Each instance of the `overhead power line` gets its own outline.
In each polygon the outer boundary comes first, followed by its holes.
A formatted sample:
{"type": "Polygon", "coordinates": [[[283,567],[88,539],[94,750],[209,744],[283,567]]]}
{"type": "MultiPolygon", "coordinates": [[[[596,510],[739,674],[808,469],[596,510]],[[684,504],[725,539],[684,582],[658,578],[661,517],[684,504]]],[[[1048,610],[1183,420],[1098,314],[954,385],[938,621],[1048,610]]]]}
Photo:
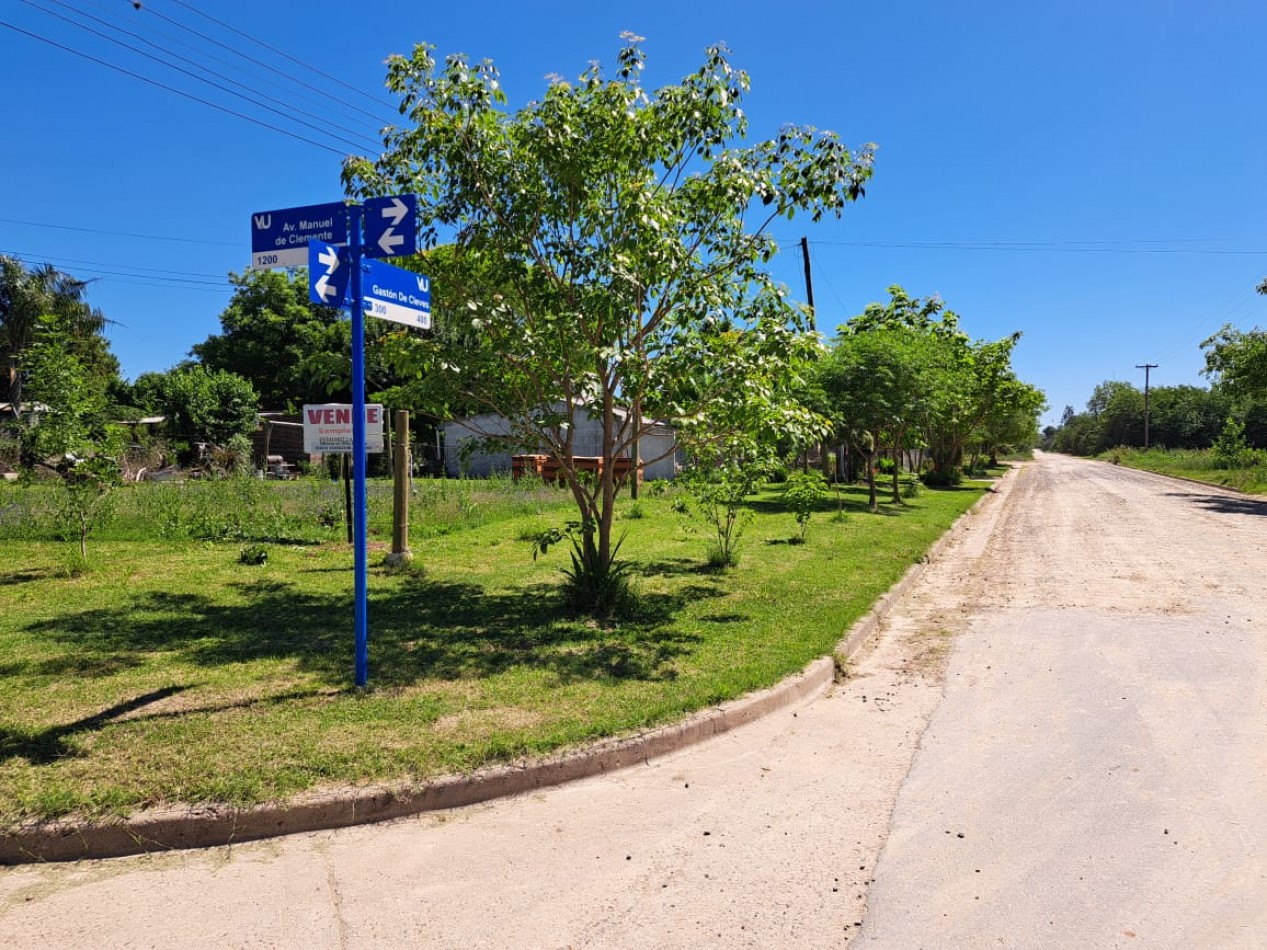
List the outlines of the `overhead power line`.
{"type": "MultiPolygon", "coordinates": [[[[250,35],[199,10],[183,0],[171,0],[176,4],[185,8],[209,21],[274,53],[346,88],[376,103],[392,106],[390,102],[347,83],[316,68],[305,62],[250,35]]],[[[142,4],[134,2],[134,6],[140,9],[142,4]]]]}
{"type": "Polygon", "coordinates": [[[223,275],[203,272],[192,272],[122,263],[96,261],[58,255],[49,255],[17,250],[0,250],[0,255],[18,258],[30,263],[35,261],[52,263],[58,261],[75,264],[127,269],[151,273],[157,275],[172,275],[181,277],[202,278],[222,284],[227,282],[223,275]]]}
{"type": "MultiPolygon", "coordinates": [[[[322,131],[327,128],[337,129],[362,138],[365,142],[371,142],[377,147],[377,140],[371,135],[359,130],[350,128],[331,121],[328,116],[321,115],[311,112],[257,89],[230,76],[209,68],[205,64],[176,52],[134,31],[123,28],[90,13],[80,10],[62,0],[44,0],[67,9],[107,28],[133,38],[159,51],[168,57],[174,58],[195,68],[203,70],[210,75],[248,91],[252,95],[248,96],[228,90],[230,93],[268,109],[254,97],[273,103],[298,114],[320,121],[322,125],[303,124],[318,131],[322,131]]],[[[185,72],[161,59],[122,43],[110,37],[104,37],[172,68],[185,72]]],[[[285,117],[289,117],[286,112],[279,112],[271,110],[285,117]]],[[[209,82],[201,77],[195,76],[200,81],[209,82]]],[[[49,11],[41,10],[52,15],[57,15],[49,11]]],[[[338,140],[353,144],[345,139],[338,140]]]]}
{"type": "Polygon", "coordinates": [[[0,218],[0,223],[4,223],[35,227],[74,231],[149,240],[241,248],[241,242],[216,241],[181,237],[153,235],[47,223],[5,218],[0,218]]]}
{"type": "Polygon", "coordinates": [[[1049,242],[946,242],[854,241],[810,241],[814,245],[831,246],[947,250],[1002,251],[1028,251],[1062,253],[1180,254],[1223,255],[1267,255],[1267,249],[1222,249],[1139,247],[1119,246],[1131,244],[1190,243],[1214,241],[1219,239],[1182,239],[1173,241],[1129,241],[1049,242]]]}
{"type": "MultiPolygon", "coordinates": [[[[148,12],[173,26],[190,33],[270,72],[363,114],[376,121],[383,121],[381,117],[359,106],[294,76],[270,64],[255,58],[215,38],[197,30],[146,5],[127,0],[138,11],[148,12]]],[[[305,68],[316,74],[393,109],[392,103],[381,100],[315,68],[304,62],[200,11],[177,0],[173,1],[209,21],[305,68]]]]}
{"type": "MultiPolygon", "coordinates": [[[[74,268],[85,273],[94,273],[111,276],[138,278],[155,281],[206,286],[228,286],[227,280],[211,280],[192,278],[172,277],[130,272],[130,268],[126,270],[118,270],[113,268],[120,267],[128,268],[128,265],[93,265],[74,268]]],[[[16,253],[4,252],[9,256],[17,259],[29,265],[48,263],[59,260],[72,260],[67,258],[56,258],[32,257],[16,253]]]]}
{"type": "MultiPolygon", "coordinates": [[[[236,91],[229,87],[172,63],[65,15],[42,6],[35,0],[21,0],[25,4],[51,16],[175,71],[280,117],[325,135],[354,149],[364,149],[363,144],[329,132],[323,126],[312,123],[236,91]]],[[[49,0],[59,4],[61,0],[49,0]]]]}
{"type": "MultiPolygon", "coordinates": [[[[203,59],[227,67],[233,71],[256,82],[273,82],[261,75],[258,70],[253,70],[243,64],[241,57],[232,60],[209,51],[205,42],[195,43],[160,29],[149,27],[148,32],[150,36],[159,38],[165,42],[182,48],[203,59]]],[[[307,104],[319,106],[325,113],[356,123],[365,121],[361,116],[353,116],[342,109],[327,95],[318,96],[301,89],[289,90],[294,98],[307,104]]],[[[80,0],[105,13],[110,13],[100,0],[80,0]]],[[[124,0],[129,6],[133,5],[132,0],[124,0]]]]}
{"type": "Polygon", "coordinates": [[[147,83],[225,113],[341,156],[346,155],[344,151],[256,118],[245,114],[139,74],[17,26],[1,19],[0,25],[23,35],[147,83]]]}

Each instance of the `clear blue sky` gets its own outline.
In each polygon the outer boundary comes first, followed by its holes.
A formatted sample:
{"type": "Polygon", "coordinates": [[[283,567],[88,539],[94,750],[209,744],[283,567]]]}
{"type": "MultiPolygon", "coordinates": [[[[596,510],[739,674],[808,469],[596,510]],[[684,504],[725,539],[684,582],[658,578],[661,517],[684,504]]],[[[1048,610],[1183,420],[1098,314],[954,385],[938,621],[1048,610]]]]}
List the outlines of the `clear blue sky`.
{"type": "Polygon", "coordinates": [[[1069,0],[1055,5],[1003,2],[783,3],[645,2],[635,6],[586,3],[377,3],[147,0],[138,12],[129,0],[12,0],[0,12],[0,20],[108,63],[313,139],[309,145],[0,26],[0,87],[7,91],[0,151],[0,249],[92,278],[90,301],[118,323],[108,331],[126,376],[170,367],[213,331],[230,295],[224,275],[247,265],[251,212],[338,200],[341,154],[373,152],[377,129],[396,115],[382,86],[384,57],[421,41],[497,62],[513,105],[540,95],[549,72],[574,77],[592,58],[611,64],[625,29],[646,36],[648,86],[672,82],[699,65],[705,45],[724,40],[753,81],[747,107],[753,136],[767,137],[788,121],[835,130],[848,144],[878,143],[876,170],[866,198],[829,223],[783,222],[775,235],[790,247],[775,261],[776,272],[799,296],[804,290],[797,240],[810,238],[820,327],[828,331],[898,282],[916,296],[939,294],[977,338],[1024,331],[1015,362],[1022,377],[1047,391],[1053,419],[1067,403],[1080,409],[1096,383],[1111,378],[1143,383],[1139,363],[1158,363],[1154,384],[1202,383],[1199,341],[1227,321],[1245,328],[1267,322],[1267,300],[1252,291],[1267,271],[1266,5],[1259,0],[1069,0]],[[47,9],[203,76],[207,67],[277,100],[270,113],[43,11],[47,9]],[[295,59],[285,57],[198,15],[199,10],[295,59]],[[89,15],[158,43],[167,53],[109,29],[89,15]]]}

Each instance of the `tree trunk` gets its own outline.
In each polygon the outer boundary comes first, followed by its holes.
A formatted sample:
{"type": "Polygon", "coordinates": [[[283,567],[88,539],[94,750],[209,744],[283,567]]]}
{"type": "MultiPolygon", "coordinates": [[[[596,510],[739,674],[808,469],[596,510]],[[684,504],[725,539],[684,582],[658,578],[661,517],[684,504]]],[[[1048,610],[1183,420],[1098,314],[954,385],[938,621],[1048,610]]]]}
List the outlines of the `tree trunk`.
{"type": "Polygon", "coordinates": [[[878,512],[878,502],[875,465],[878,453],[874,447],[875,443],[873,441],[873,448],[868,452],[866,457],[867,471],[867,478],[869,493],[869,511],[873,512],[878,512]]]}
{"type": "Polygon", "coordinates": [[[901,504],[900,484],[901,458],[900,439],[895,444],[892,450],[892,456],[894,467],[892,481],[892,499],[894,504],[901,504]]]}

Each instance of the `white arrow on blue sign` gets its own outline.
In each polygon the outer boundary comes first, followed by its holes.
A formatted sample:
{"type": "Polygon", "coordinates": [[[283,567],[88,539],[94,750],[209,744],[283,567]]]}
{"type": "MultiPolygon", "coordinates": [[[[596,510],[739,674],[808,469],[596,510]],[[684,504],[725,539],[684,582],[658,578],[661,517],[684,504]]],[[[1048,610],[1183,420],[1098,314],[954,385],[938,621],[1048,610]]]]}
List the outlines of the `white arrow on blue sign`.
{"type": "Polygon", "coordinates": [[[369,199],[364,202],[364,252],[367,257],[380,258],[412,254],[416,251],[417,235],[417,197],[411,194],[369,199]]]}
{"type": "Polygon", "coordinates": [[[431,328],[430,286],[428,277],[374,260],[365,260],[362,283],[362,293],[364,300],[364,311],[367,315],[423,329],[431,328]]]}
{"type": "Polygon", "coordinates": [[[311,241],[309,245],[308,258],[310,299],[317,303],[340,308],[344,304],[351,271],[348,251],[320,241],[311,241]]]}
{"type": "Polygon", "coordinates": [[[267,269],[275,267],[297,267],[306,265],[309,260],[309,241],[319,241],[335,245],[348,244],[348,208],[340,202],[257,213],[252,215],[252,269],[267,269]]]}

